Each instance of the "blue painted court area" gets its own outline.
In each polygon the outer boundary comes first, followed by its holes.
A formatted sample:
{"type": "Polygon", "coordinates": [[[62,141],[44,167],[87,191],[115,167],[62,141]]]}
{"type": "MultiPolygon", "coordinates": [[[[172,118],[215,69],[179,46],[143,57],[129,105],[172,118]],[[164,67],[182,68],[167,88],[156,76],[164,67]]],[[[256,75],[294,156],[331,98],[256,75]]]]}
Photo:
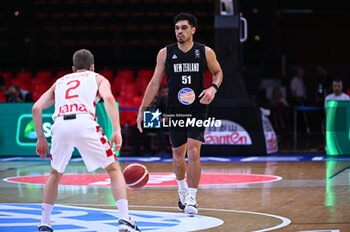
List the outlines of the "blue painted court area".
{"type": "MultiPolygon", "coordinates": [[[[97,209],[59,205],[55,205],[51,218],[54,231],[61,232],[90,232],[113,231],[117,231],[118,214],[118,210],[97,209]]],[[[130,211],[129,215],[136,221],[139,228],[143,231],[166,232],[187,231],[191,231],[216,227],[224,223],[222,220],[213,217],[203,216],[190,217],[180,213],[174,213],[151,211],[130,211]]],[[[0,232],[14,232],[23,231],[30,232],[37,231],[37,225],[39,224],[41,216],[41,204],[0,204],[0,232]]]]}
{"type": "MultiPolygon", "coordinates": [[[[331,161],[350,161],[350,156],[327,156],[323,154],[309,154],[279,154],[268,156],[245,156],[223,157],[201,157],[201,162],[299,162],[308,162],[331,161]]],[[[120,162],[172,162],[172,158],[152,157],[123,157],[118,158],[120,162]]],[[[39,157],[0,157],[0,162],[13,162],[17,161],[36,162],[49,162],[49,158],[43,160],[39,157]]],[[[82,162],[82,159],[79,157],[73,157],[69,162],[82,162]]]]}

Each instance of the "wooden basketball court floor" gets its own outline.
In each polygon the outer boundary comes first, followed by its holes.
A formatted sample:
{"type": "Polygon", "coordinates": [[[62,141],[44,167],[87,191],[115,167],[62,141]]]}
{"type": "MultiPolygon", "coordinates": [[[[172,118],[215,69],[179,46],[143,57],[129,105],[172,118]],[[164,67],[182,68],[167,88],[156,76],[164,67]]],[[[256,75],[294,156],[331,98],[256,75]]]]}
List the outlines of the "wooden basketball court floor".
{"type": "MultiPolygon", "coordinates": [[[[202,162],[202,174],[211,173],[223,174],[227,173],[242,174],[257,174],[278,176],[282,178],[272,182],[213,185],[201,185],[197,197],[199,215],[221,219],[224,224],[199,231],[223,231],[227,232],[238,231],[350,231],[350,159],[335,159],[324,157],[315,157],[306,162],[289,159],[284,159],[280,157],[257,161],[256,157],[244,157],[240,161],[229,161],[216,157],[212,163],[209,159],[202,162]]],[[[10,158],[0,158],[0,192],[1,204],[16,203],[21,203],[41,204],[43,185],[38,185],[7,182],[4,178],[23,176],[47,175],[51,169],[48,161],[32,160],[25,160],[10,158]]],[[[130,210],[182,213],[177,208],[177,187],[146,187],[136,190],[129,189],[128,194],[130,210]]],[[[57,204],[68,206],[79,206],[108,209],[114,209],[115,205],[109,188],[103,187],[73,186],[60,186],[57,204]]],[[[172,173],[172,167],[171,160],[160,162],[148,162],[147,158],[143,158],[137,161],[146,165],[150,173],[172,173]]],[[[84,174],[88,173],[82,162],[71,162],[66,170],[65,174],[84,174]]],[[[0,211],[0,231],[7,231],[1,229],[1,222],[6,224],[6,220],[0,211]]],[[[123,169],[130,162],[122,162],[122,157],[120,164],[123,169]]],[[[93,173],[105,173],[99,169],[93,173]]]]}

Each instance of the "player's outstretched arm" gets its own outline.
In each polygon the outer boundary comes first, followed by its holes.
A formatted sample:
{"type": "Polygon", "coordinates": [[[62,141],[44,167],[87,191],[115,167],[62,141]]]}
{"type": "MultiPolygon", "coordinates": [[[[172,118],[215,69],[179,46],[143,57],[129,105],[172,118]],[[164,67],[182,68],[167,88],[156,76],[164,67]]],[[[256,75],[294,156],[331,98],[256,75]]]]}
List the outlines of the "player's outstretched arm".
{"type": "Polygon", "coordinates": [[[32,111],[32,115],[35,128],[38,140],[37,141],[36,152],[41,158],[45,159],[46,157],[46,152],[50,153],[49,152],[49,146],[44,134],[42,126],[42,110],[47,108],[53,104],[54,104],[55,100],[54,94],[55,84],[50,88],[50,89],[45,92],[33,106],[32,111]]]}
{"type": "Polygon", "coordinates": [[[157,56],[157,61],[153,76],[147,87],[141,104],[139,108],[137,119],[137,126],[140,132],[144,131],[143,130],[141,124],[143,118],[143,114],[144,110],[148,107],[152,100],[154,98],[158,91],[163,77],[165,72],[166,50],[166,48],[162,48],[159,52],[157,56]]]}
{"type": "Polygon", "coordinates": [[[99,87],[99,93],[102,98],[103,98],[105,105],[106,111],[110,120],[113,129],[113,133],[110,140],[111,144],[112,147],[114,142],[115,145],[114,150],[114,151],[118,151],[121,148],[122,144],[122,140],[120,124],[115,99],[111,91],[111,87],[109,82],[107,79],[100,75],[97,76],[97,80],[99,87]]]}

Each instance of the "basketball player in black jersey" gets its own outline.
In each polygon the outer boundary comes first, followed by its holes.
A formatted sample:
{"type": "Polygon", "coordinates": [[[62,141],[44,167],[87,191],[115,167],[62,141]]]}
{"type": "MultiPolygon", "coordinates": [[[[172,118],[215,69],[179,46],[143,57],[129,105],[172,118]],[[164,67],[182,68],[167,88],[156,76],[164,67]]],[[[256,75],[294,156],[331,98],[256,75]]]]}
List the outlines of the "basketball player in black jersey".
{"type": "Polygon", "coordinates": [[[169,92],[167,106],[168,124],[173,156],[173,167],[178,183],[179,202],[178,203],[179,209],[188,214],[198,214],[196,199],[196,195],[201,173],[200,153],[201,145],[204,140],[204,127],[189,126],[179,127],[174,126],[170,122],[186,121],[187,117],[202,120],[207,119],[208,104],[210,104],[219,88],[222,81],[223,75],[221,67],[216,58],[215,52],[210,48],[202,44],[193,41],[193,36],[196,30],[197,20],[194,15],[187,13],[181,13],[175,16],[174,20],[177,43],[171,44],[160,50],[157,56],[157,62],[153,76],[146,90],[143,100],[139,109],[137,120],[138,129],[142,132],[142,128],[141,123],[143,119],[143,112],[157,93],[164,73],[166,73],[169,92]],[[204,83],[204,76],[207,66],[213,75],[212,85],[205,90],[204,83]],[[186,152],[188,157],[188,166],[186,171],[186,164],[185,160],[186,152]],[[186,174],[188,185],[185,180],[186,174]]]}

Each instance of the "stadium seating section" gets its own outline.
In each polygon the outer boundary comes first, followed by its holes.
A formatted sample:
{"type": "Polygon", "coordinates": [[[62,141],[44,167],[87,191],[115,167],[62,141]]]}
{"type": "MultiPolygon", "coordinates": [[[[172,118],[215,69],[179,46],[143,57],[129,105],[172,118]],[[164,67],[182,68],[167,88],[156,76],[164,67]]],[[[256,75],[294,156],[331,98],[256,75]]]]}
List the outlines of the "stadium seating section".
{"type": "MultiPolygon", "coordinates": [[[[153,75],[153,69],[145,69],[135,70],[123,69],[116,71],[109,69],[104,70],[95,70],[110,81],[112,92],[117,100],[120,104],[120,107],[131,108],[139,107],[141,103],[143,95],[149,82],[153,75]]],[[[34,73],[30,71],[22,71],[18,72],[14,75],[10,72],[0,72],[0,75],[5,77],[5,82],[6,88],[11,85],[16,85],[22,89],[29,91],[32,95],[34,101],[37,101],[44,92],[49,89],[54,82],[59,78],[69,73],[69,70],[60,70],[55,73],[45,70],[34,73]]],[[[128,122],[129,124],[135,122],[135,112],[129,111],[131,112],[123,112],[122,123],[128,122]]],[[[209,70],[207,70],[205,76],[205,87],[210,87],[212,76],[209,70]]],[[[0,93],[0,102],[5,102],[6,99],[4,94],[0,93]]],[[[165,74],[160,85],[166,85],[166,76],[165,74]]]]}
{"type": "MultiPolygon", "coordinates": [[[[121,107],[132,108],[139,106],[144,92],[152,76],[158,51],[167,44],[175,42],[172,18],[178,13],[185,10],[194,13],[199,19],[195,40],[212,47],[214,42],[214,0],[93,0],[34,0],[32,1],[24,1],[17,16],[10,12],[4,16],[5,23],[0,24],[0,48],[2,52],[0,59],[0,75],[4,76],[6,88],[11,85],[15,85],[31,93],[35,101],[54,83],[56,79],[70,72],[73,52],[77,49],[82,48],[90,49],[95,55],[96,71],[107,78],[111,84],[112,91],[121,107]]],[[[122,119],[127,123],[135,120],[135,112],[127,111],[122,119]]],[[[212,82],[206,79],[211,75],[207,74],[205,83],[207,87],[212,82]]],[[[4,96],[0,92],[0,102],[5,100],[4,96]]],[[[163,77],[162,84],[166,84],[166,76],[163,77]]]]}
{"type": "Polygon", "coordinates": [[[18,16],[14,17],[12,11],[4,20],[9,22],[0,26],[0,46],[2,53],[1,63],[12,65],[17,62],[24,63],[30,60],[29,66],[44,67],[50,67],[57,64],[70,65],[72,54],[76,48],[87,48],[92,50],[100,64],[109,66],[116,65],[125,66],[138,63],[140,68],[144,67],[148,68],[154,65],[157,53],[164,46],[175,41],[172,18],[178,13],[184,10],[195,14],[199,20],[195,39],[199,41],[213,47],[214,35],[214,0],[106,0],[34,0],[32,1],[25,1],[18,16]],[[13,53],[20,53],[21,57],[14,58],[13,53]]]}

